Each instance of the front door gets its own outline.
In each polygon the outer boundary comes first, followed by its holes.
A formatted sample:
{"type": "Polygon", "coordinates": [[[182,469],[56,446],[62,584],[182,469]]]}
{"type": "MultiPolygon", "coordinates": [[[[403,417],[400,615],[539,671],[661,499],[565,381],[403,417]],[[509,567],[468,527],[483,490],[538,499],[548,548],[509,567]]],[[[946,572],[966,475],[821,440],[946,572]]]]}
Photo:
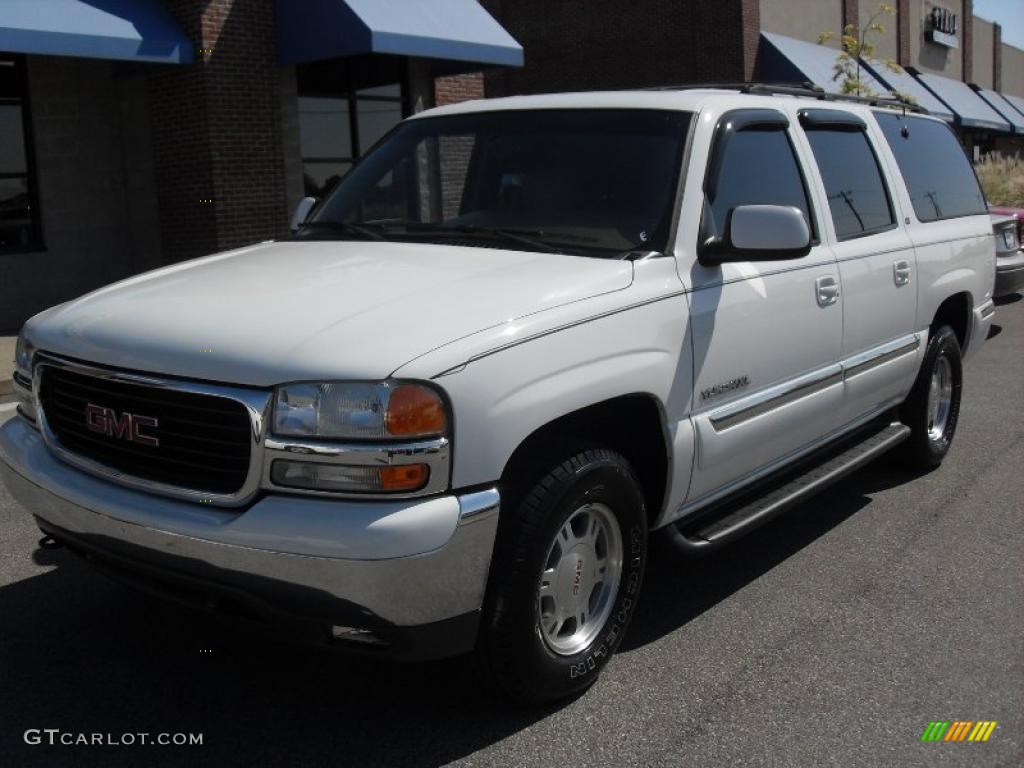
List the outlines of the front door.
{"type": "Polygon", "coordinates": [[[739,205],[795,205],[807,218],[813,241],[810,250],[800,258],[765,261],[734,261],[715,266],[693,265],[687,281],[692,286],[691,319],[694,359],[694,388],[692,414],[697,444],[693,479],[685,507],[700,506],[790,458],[838,426],[843,390],[839,358],[842,339],[842,294],[839,271],[832,251],[818,239],[821,229],[794,144],[791,116],[772,110],[740,110],[723,114],[715,130],[705,184],[705,200],[700,239],[722,228],[731,210],[739,205]]]}

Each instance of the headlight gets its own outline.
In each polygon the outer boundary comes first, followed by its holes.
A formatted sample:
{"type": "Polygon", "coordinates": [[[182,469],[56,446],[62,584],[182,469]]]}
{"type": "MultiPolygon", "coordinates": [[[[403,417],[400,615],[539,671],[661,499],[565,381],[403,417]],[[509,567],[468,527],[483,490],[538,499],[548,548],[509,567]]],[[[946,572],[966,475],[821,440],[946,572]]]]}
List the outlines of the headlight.
{"type": "Polygon", "coordinates": [[[345,439],[417,438],[444,434],[448,423],[445,405],[438,393],[425,385],[393,382],[366,383],[324,382],[283,385],[276,390],[272,431],[277,435],[345,439]]]}
{"type": "Polygon", "coordinates": [[[14,361],[16,368],[27,374],[31,374],[31,360],[34,349],[32,345],[28,342],[22,329],[17,338],[15,349],[15,357],[14,361]]]}
{"type": "Polygon", "coordinates": [[[1003,233],[1003,238],[1006,249],[1010,250],[1014,250],[1018,248],[1018,242],[1016,234],[1013,229],[1006,229],[1003,233]]]}
{"type": "Polygon", "coordinates": [[[15,385],[14,392],[17,399],[17,412],[32,424],[37,425],[37,415],[32,393],[31,365],[34,349],[25,337],[23,328],[16,340],[14,360],[15,368],[12,378],[15,385]]]}

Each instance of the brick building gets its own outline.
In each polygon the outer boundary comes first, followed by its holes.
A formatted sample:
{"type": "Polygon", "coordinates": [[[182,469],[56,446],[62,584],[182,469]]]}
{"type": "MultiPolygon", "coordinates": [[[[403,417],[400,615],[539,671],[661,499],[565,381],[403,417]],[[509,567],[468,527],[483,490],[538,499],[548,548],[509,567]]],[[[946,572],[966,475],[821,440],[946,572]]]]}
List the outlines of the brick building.
{"type": "MultiPolygon", "coordinates": [[[[525,48],[526,67],[491,71],[484,76],[486,97],[555,91],[751,81],[810,83],[832,92],[841,88],[832,78],[839,37],[847,24],[861,30],[879,10],[879,0],[717,0],[710,2],[586,0],[482,0],[483,4],[525,48]],[[823,46],[817,45],[820,34],[830,30],[835,36],[823,46]]],[[[1001,26],[973,15],[973,0],[889,0],[896,13],[878,16],[885,30],[869,37],[876,46],[876,60],[864,63],[864,78],[878,95],[895,89],[955,125],[967,145],[979,153],[995,149],[1021,152],[1024,133],[1024,51],[1003,43],[1001,26]],[[893,73],[884,61],[890,60],[905,68],[905,72],[893,73]]],[[[1020,21],[1024,25],[1024,3],[1020,21]]]]}
{"type": "MultiPolygon", "coordinates": [[[[368,148],[404,116],[438,103],[505,94],[751,80],[812,81],[828,89],[835,49],[815,45],[819,32],[866,23],[878,0],[251,0],[4,0],[0,5],[0,331],[13,330],[36,311],[153,267],[286,234],[289,213],[303,195],[321,196],[368,148]]],[[[1015,148],[1024,131],[1024,52],[1002,43],[1000,26],[973,16],[972,0],[899,0],[878,41],[878,57],[895,59],[913,74],[894,75],[876,62],[865,63],[882,92],[892,85],[957,126],[966,143],[981,150],[1015,148]]]]}
{"type": "Polygon", "coordinates": [[[33,313],[108,283],[154,267],[286,234],[290,211],[304,194],[321,195],[364,151],[406,115],[445,100],[461,100],[481,92],[481,67],[522,65],[522,48],[473,0],[275,0],[5,0],[0,5],[0,331],[15,330],[33,313]]]}

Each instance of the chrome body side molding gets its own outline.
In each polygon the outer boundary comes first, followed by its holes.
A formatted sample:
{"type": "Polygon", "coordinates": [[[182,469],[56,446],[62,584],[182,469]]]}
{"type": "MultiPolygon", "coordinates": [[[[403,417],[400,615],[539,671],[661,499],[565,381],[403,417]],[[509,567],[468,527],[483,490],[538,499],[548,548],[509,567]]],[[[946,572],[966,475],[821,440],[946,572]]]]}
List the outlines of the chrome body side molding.
{"type": "Polygon", "coordinates": [[[775,409],[833,386],[891,361],[917,352],[921,344],[920,338],[916,334],[910,337],[904,337],[815,373],[765,390],[741,401],[723,407],[711,414],[710,423],[717,433],[743,423],[775,409]]]}

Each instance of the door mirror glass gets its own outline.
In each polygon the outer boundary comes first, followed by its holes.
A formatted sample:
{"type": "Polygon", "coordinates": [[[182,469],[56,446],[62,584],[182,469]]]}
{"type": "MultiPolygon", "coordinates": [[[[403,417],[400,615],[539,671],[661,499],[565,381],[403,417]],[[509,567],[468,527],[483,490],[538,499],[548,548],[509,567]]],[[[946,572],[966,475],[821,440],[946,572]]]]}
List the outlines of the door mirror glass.
{"type": "Polygon", "coordinates": [[[721,242],[706,250],[702,260],[716,262],[735,261],[768,260],[798,258],[806,254],[810,247],[810,232],[804,213],[794,206],[770,205],[742,205],[734,208],[729,212],[725,236],[721,242]]]}
{"type": "Polygon", "coordinates": [[[306,221],[310,213],[318,201],[317,198],[308,196],[301,199],[295,209],[291,221],[290,228],[292,232],[296,232],[306,221]]]}

